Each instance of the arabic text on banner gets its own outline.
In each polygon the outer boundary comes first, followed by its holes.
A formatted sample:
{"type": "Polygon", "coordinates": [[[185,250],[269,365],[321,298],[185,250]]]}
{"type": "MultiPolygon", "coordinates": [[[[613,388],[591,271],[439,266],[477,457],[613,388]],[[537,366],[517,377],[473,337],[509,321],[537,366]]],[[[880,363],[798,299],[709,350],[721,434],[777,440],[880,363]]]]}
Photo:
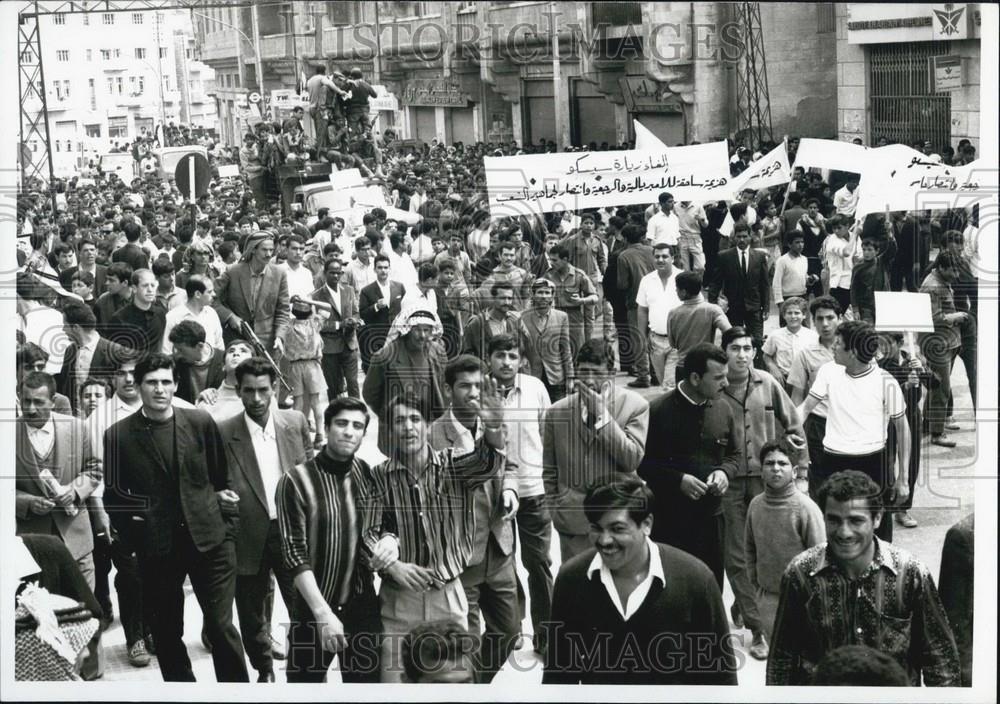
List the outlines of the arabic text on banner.
{"type": "Polygon", "coordinates": [[[731,186],[734,199],[738,198],[740,192],[746,189],[760,190],[774,186],[785,184],[791,182],[791,169],[788,158],[786,144],[783,140],[779,145],[768,153],[752,163],[746,170],[732,179],[731,186]]]}
{"type": "Polygon", "coordinates": [[[651,151],[634,150],[599,152],[578,152],[484,158],[491,217],[496,218],[535,213],[653,203],[663,191],[671,193],[677,201],[703,202],[731,198],[727,143],[721,142],[651,151]]]}

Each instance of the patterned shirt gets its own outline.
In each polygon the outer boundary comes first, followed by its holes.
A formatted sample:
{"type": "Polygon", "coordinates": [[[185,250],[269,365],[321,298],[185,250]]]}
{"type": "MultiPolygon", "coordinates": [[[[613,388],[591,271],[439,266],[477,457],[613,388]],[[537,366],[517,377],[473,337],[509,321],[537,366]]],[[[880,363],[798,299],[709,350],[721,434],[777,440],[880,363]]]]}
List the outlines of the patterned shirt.
{"type": "Polygon", "coordinates": [[[374,587],[370,569],[357,569],[358,558],[366,568],[369,554],[361,538],[365,520],[362,505],[371,470],[366,463],[355,457],[350,465],[335,461],[325,451],[283,475],[276,486],[276,502],[284,563],[294,576],[308,570],[313,572],[320,591],[331,606],[343,605],[353,595],[359,595],[374,587]]]}
{"type": "Polygon", "coordinates": [[[399,536],[399,560],[431,569],[438,578],[445,582],[455,579],[464,571],[473,552],[473,540],[475,533],[475,515],[473,508],[476,488],[503,472],[506,461],[504,454],[495,450],[483,440],[478,440],[472,452],[458,456],[452,448],[441,451],[430,450],[430,463],[421,471],[410,469],[397,458],[389,459],[374,470],[366,501],[369,522],[363,537],[370,551],[385,530],[399,536]]]}
{"type": "Polygon", "coordinates": [[[853,580],[827,555],[827,542],[808,549],[793,559],[784,573],[767,670],[767,685],[808,685],[820,659],[831,650],[844,645],[866,645],[891,656],[907,671],[913,686],[920,686],[921,672],[926,686],[959,686],[960,674],[957,647],[929,570],[905,551],[874,537],[875,552],[872,562],[863,575],[853,580]]]}

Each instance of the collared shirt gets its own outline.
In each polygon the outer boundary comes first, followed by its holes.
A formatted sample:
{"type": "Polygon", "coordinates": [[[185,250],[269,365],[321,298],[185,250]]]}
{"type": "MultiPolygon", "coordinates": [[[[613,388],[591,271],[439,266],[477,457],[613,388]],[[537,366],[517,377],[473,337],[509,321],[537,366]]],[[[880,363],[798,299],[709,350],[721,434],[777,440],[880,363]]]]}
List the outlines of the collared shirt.
{"type": "Polygon", "coordinates": [[[582,318],[583,314],[583,305],[570,299],[573,293],[579,294],[581,298],[593,295],[597,292],[592,282],[584,272],[570,264],[563,276],[559,276],[551,267],[542,277],[553,282],[556,288],[554,302],[556,308],[568,313],[571,319],[582,318]]]}
{"type": "Polygon", "coordinates": [[[921,677],[927,686],[957,686],[960,681],[960,667],[956,645],[932,577],[927,567],[900,548],[873,537],[875,549],[871,564],[861,576],[851,579],[829,554],[827,542],[810,548],[794,558],[785,571],[779,608],[776,615],[767,671],[767,685],[809,685],[818,661],[829,651],[845,645],[865,645],[889,655],[907,671],[912,685],[919,686],[921,677]]]}
{"type": "Polygon", "coordinates": [[[144,353],[161,349],[165,327],[166,313],[165,309],[157,303],[153,303],[151,307],[145,310],[140,309],[133,301],[114,314],[111,323],[114,341],[127,347],[144,353]]]}
{"type": "Polygon", "coordinates": [[[256,308],[260,291],[262,287],[267,266],[258,273],[254,271],[252,267],[249,269],[251,280],[251,305],[256,308]]]}
{"type": "Polygon", "coordinates": [[[286,262],[280,266],[285,270],[288,283],[288,292],[290,298],[297,295],[307,299],[314,289],[313,284],[313,273],[305,266],[301,264],[297,267],[293,268],[286,262]]]}
{"type": "Polygon", "coordinates": [[[474,501],[476,488],[502,473],[506,460],[504,453],[496,451],[484,441],[479,441],[472,453],[460,454],[451,448],[441,451],[430,450],[428,465],[420,470],[411,469],[396,457],[387,460],[374,470],[371,486],[366,500],[371,508],[369,524],[364,534],[365,543],[371,551],[386,529],[399,537],[399,557],[401,561],[427,567],[442,581],[448,582],[460,576],[467,566],[474,547],[475,523],[474,501]]]}
{"type": "Polygon", "coordinates": [[[611,571],[604,563],[600,552],[596,553],[587,570],[588,577],[592,580],[597,573],[600,579],[617,611],[625,621],[629,620],[643,604],[655,579],[659,579],[661,585],[665,585],[665,578],[662,561],[658,547],[647,537],[645,542],[648,550],[649,564],[646,577],[639,583],[628,597],[626,603],[623,605],[611,571]]]}
{"type": "Polygon", "coordinates": [[[345,269],[345,273],[346,283],[352,286],[355,292],[359,292],[364,288],[377,280],[373,259],[370,259],[368,265],[363,264],[359,259],[352,259],[345,269]]]}
{"type": "Polygon", "coordinates": [[[484,431],[483,425],[477,416],[476,420],[474,432],[460,422],[454,414],[451,407],[444,414],[439,422],[451,424],[452,430],[452,434],[458,437],[453,438],[453,448],[455,452],[463,454],[474,451],[475,447],[477,441],[482,439],[484,431]]]}
{"type": "Polygon", "coordinates": [[[837,214],[851,216],[855,214],[860,195],[857,187],[852,194],[845,185],[834,194],[833,204],[836,209],[837,214]]]}
{"type": "Polygon", "coordinates": [[[275,498],[277,485],[283,473],[280,462],[274,425],[273,415],[269,413],[267,423],[262,427],[244,412],[244,421],[251,438],[267,502],[269,517],[273,519],[277,518],[277,512],[275,498]]]}
{"type": "Polygon", "coordinates": [[[647,236],[651,241],[654,246],[661,243],[665,243],[673,246],[678,244],[679,238],[679,220],[676,214],[672,212],[668,215],[659,210],[650,218],[647,224],[647,236]]]}
{"type": "Polygon", "coordinates": [[[342,315],[342,310],[341,293],[339,289],[334,289],[327,285],[326,288],[327,292],[331,299],[334,308],[338,314],[342,315]]]}
{"type": "Polygon", "coordinates": [[[27,430],[28,438],[36,454],[42,458],[47,457],[52,450],[54,443],[54,422],[51,416],[41,428],[36,428],[29,425],[26,426],[27,430]]]}
{"type": "MultiPolygon", "coordinates": [[[[761,471],[759,454],[765,442],[777,440],[785,435],[787,431],[794,430],[801,436],[805,436],[798,414],[789,397],[776,379],[769,373],[750,368],[745,384],[731,382],[720,396],[720,401],[729,405],[736,419],[736,434],[742,453],[740,465],[741,475],[759,476],[761,471]]],[[[790,458],[793,463],[800,467],[808,465],[808,454],[795,452],[790,458]]]]}
{"type": "Polygon", "coordinates": [[[169,339],[170,332],[181,322],[185,320],[191,320],[197,322],[204,328],[206,335],[206,342],[215,349],[224,350],[223,331],[218,314],[212,306],[204,306],[199,313],[194,313],[188,305],[180,305],[167,312],[161,349],[164,354],[173,354],[173,344],[169,339]]]}
{"type": "Polygon", "coordinates": [[[438,307],[437,302],[437,296],[435,290],[431,289],[424,291],[417,286],[412,288],[408,288],[401,302],[401,309],[405,309],[409,306],[419,303],[429,306],[431,310],[436,311],[438,307]]]}
{"type": "Polygon", "coordinates": [[[707,216],[702,205],[692,203],[686,207],[679,202],[675,207],[673,212],[678,219],[679,235],[686,237],[697,237],[701,235],[701,227],[708,225],[707,216]]]}
{"type": "Polygon", "coordinates": [[[95,333],[87,342],[82,345],[78,345],[76,355],[76,364],[75,373],[77,386],[89,376],[90,370],[98,341],[100,340],[100,336],[95,333]]]}
{"type": "Polygon", "coordinates": [[[810,328],[802,326],[796,333],[792,333],[787,327],[779,327],[768,334],[763,346],[763,351],[765,355],[773,356],[778,367],[787,378],[794,358],[801,350],[810,345],[818,344],[818,334],[810,328]]]}
{"type": "Polygon", "coordinates": [[[825,262],[829,272],[829,288],[836,288],[849,289],[851,283],[853,248],[850,241],[843,239],[832,233],[826,239],[824,245],[825,262]]]}
{"type": "Polygon", "coordinates": [[[542,496],[545,492],[543,480],[543,451],[541,435],[541,417],[551,402],[547,389],[540,379],[527,374],[517,373],[514,378],[512,387],[505,392],[504,403],[505,448],[508,458],[518,465],[518,497],[542,496]]]}
{"type": "MultiPolygon", "coordinates": [[[[792,362],[786,382],[789,388],[797,388],[807,393],[812,387],[819,369],[826,363],[835,361],[832,349],[825,346],[817,339],[816,343],[808,345],[797,354],[792,362]]],[[[828,403],[822,399],[813,409],[812,414],[822,418],[827,418],[828,412],[828,403]]]]}
{"type": "Polygon", "coordinates": [[[658,335],[664,336],[668,335],[668,315],[671,310],[681,305],[681,301],[677,294],[675,282],[676,270],[672,270],[665,284],[658,271],[654,271],[644,276],[640,282],[636,300],[637,305],[648,309],[648,324],[649,330],[658,335]]]}

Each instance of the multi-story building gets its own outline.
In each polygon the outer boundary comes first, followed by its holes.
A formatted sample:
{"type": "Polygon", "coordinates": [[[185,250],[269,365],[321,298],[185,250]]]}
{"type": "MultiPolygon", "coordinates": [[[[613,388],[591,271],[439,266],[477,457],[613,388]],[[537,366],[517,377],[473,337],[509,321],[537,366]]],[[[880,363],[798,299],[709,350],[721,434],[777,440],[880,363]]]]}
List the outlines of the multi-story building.
{"type": "MultiPolygon", "coordinates": [[[[137,11],[133,12],[53,14],[39,19],[53,166],[57,176],[69,176],[83,163],[119,143],[130,142],[142,134],[152,134],[162,122],[216,128],[215,103],[206,92],[214,78],[213,70],[194,59],[190,15],[185,11],[137,11]]],[[[40,110],[40,100],[24,107],[29,112],[40,110]]],[[[28,141],[27,149],[37,151],[41,146],[28,141]]]]}
{"type": "Polygon", "coordinates": [[[930,140],[936,152],[965,138],[978,148],[980,144],[981,11],[978,3],[917,4],[913,3],[847,3],[837,5],[837,43],[838,133],[842,139],[862,138],[865,143],[875,144],[882,138],[908,144],[930,140]]]}
{"type": "MultiPolygon", "coordinates": [[[[637,118],[669,144],[728,136],[736,131],[736,63],[741,51],[741,32],[731,3],[587,2],[337,2],[262,3],[255,8],[214,8],[194,13],[200,59],[217,71],[216,93],[224,139],[234,144],[245,127],[247,93],[260,92],[265,102],[273,89],[298,89],[320,61],[343,70],[356,66],[398,98],[399,112],[384,111],[379,127],[394,125],[407,137],[452,141],[551,140],[563,146],[622,142],[633,138],[632,118],[637,118]]],[[[772,121],[776,139],[784,133],[828,137],[836,134],[837,67],[834,5],[813,3],[761,4],[761,29],[767,61],[772,121]]]]}

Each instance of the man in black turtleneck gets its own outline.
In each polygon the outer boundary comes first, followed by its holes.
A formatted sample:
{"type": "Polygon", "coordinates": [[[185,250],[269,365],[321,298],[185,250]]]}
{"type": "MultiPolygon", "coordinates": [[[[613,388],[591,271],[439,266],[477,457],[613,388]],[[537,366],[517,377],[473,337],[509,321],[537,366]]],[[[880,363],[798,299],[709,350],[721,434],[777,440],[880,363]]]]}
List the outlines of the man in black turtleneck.
{"type": "Polygon", "coordinates": [[[222,441],[214,421],[205,411],[172,407],[176,383],[174,364],[168,355],[152,354],[137,362],[134,373],[142,403],[141,410],[114,424],[104,435],[106,490],[103,502],[117,532],[134,536],[143,588],[143,598],[150,600],[154,616],[151,628],[164,681],[195,681],[183,639],[184,602],[183,583],[188,575],[204,615],[205,631],[211,644],[216,677],[219,682],[248,682],[248,675],[239,634],[232,620],[236,570],[235,538],[238,528],[238,495],[232,490],[222,441]]]}

